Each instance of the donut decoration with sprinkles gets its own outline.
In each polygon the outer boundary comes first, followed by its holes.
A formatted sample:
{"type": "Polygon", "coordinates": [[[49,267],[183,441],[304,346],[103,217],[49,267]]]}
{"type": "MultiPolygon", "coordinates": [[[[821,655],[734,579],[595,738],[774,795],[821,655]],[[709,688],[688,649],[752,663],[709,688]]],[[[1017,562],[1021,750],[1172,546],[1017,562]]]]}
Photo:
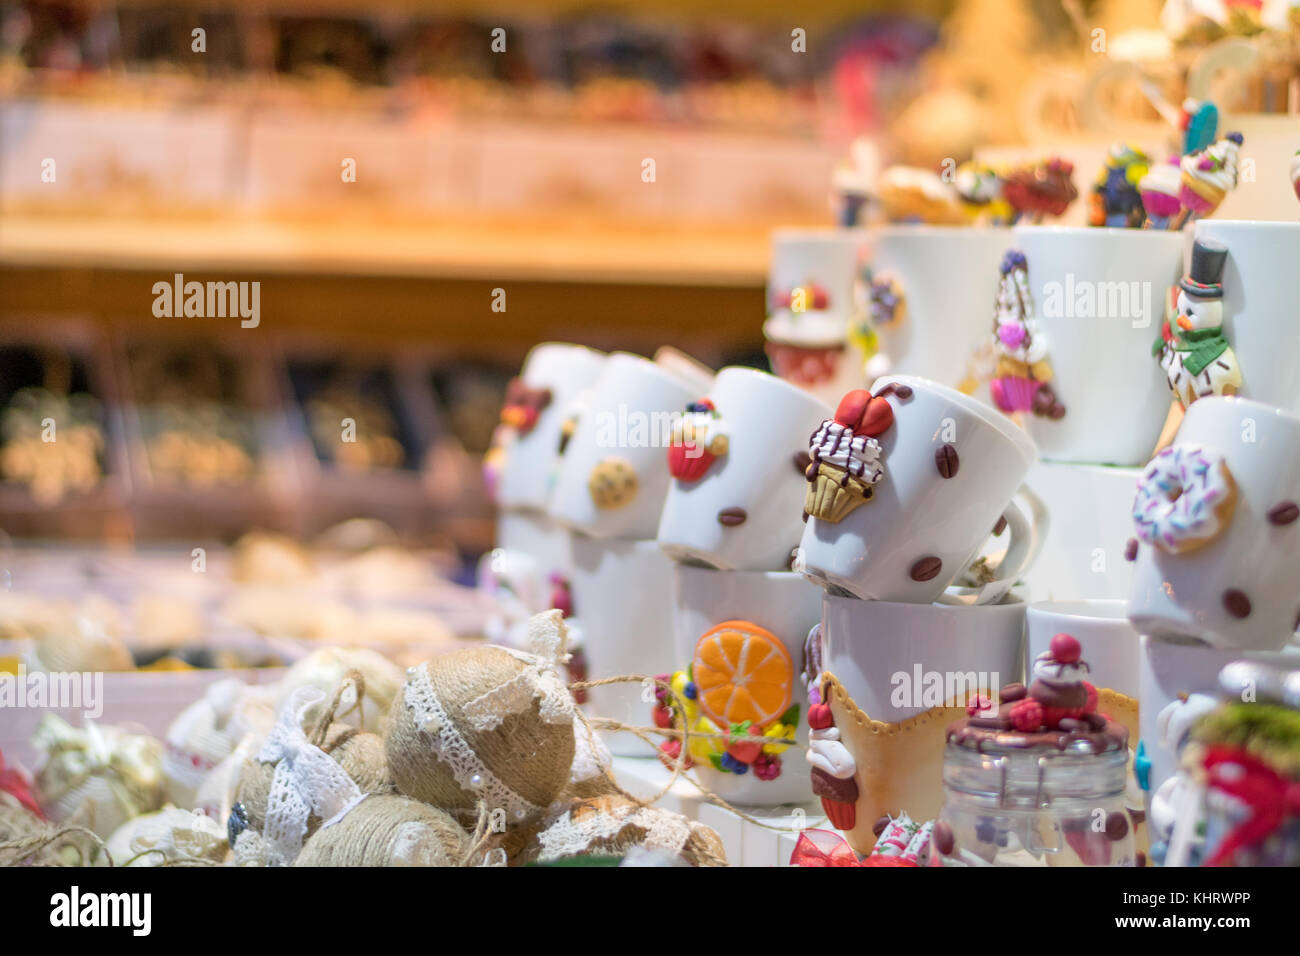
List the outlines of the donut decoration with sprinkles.
{"type": "Polygon", "coordinates": [[[1155,456],[1140,479],[1133,507],[1133,517],[1137,535],[1140,540],[1169,554],[1187,553],[1210,544],[1226,530],[1232,519],[1238,495],[1237,487],[1227,463],[1221,454],[1200,445],[1176,445],[1164,450],[1155,456]]]}
{"type": "Polygon", "coordinates": [[[685,412],[673,426],[668,451],[669,471],[674,478],[684,482],[695,482],[702,478],[716,459],[727,453],[729,446],[729,435],[726,423],[710,399],[705,398],[687,405],[685,412]]]}

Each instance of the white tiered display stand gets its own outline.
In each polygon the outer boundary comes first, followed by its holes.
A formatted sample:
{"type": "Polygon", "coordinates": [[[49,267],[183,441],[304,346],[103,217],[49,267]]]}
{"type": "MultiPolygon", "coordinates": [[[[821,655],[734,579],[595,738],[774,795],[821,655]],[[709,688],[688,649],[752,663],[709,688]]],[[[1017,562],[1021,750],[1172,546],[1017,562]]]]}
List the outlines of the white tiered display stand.
{"type": "MultiPolygon", "coordinates": [[[[1130,512],[1141,469],[1059,463],[1039,461],[1025,480],[1049,508],[1050,523],[1041,554],[1017,591],[1027,602],[1046,600],[1127,599],[1133,571],[1124,556],[1127,541],[1133,536],[1130,512]]],[[[742,808],[742,815],[710,802],[685,778],[677,780],[658,804],[712,827],[723,840],[729,864],[745,866],[787,866],[801,830],[812,827],[831,828],[818,801],[812,797],[807,804],[760,808],[742,808]]],[[[659,794],[672,778],[672,773],[655,758],[614,758],[616,779],[628,792],[644,799],[659,794]]]]}

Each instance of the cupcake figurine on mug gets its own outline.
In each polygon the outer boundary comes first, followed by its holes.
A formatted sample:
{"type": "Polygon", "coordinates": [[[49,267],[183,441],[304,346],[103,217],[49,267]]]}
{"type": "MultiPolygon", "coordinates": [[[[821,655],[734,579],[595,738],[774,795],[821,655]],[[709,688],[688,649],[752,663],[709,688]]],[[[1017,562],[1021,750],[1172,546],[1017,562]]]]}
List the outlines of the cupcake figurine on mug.
{"type": "Polygon", "coordinates": [[[893,425],[893,410],[883,395],[873,396],[866,389],[856,389],[847,393],[839,403],[834,418],[824,420],[810,439],[809,460],[805,474],[809,483],[804,509],[807,514],[835,524],[873,497],[873,488],[884,476],[881,445],[876,439],[893,425]]]}
{"type": "Polygon", "coordinates": [[[1237,186],[1239,152],[1244,140],[1241,133],[1233,132],[1202,150],[1188,154],[1181,161],[1180,200],[1184,210],[1170,228],[1181,229],[1189,219],[1205,218],[1215,211],[1229,192],[1237,186]]]}
{"type": "Polygon", "coordinates": [[[1162,322],[1161,333],[1151,348],[1166,375],[1171,390],[1182,405],[1187,406],[1204,396],[1237,394],[1242,384],[1242,376],[1234,353],[1223,331],[1222,277],[1228,253],[1226,246],[1213,240],[1197,240],[1194,245],[1190,273],[1180,281],[1176,305],[1177,315],[1162,322]]]}
{"type": "Polygon", "coordinates": [[[990,390],[995,405],[1005,413],[1027,412],[1052,419],[1062,418],[1066,411],[1050,383],[1053,375],[1045,338],[1038,332],[1028,280],[1028,267],[1025,255],[1018,250],[1007,251],[1000,268],[1001,278],[996,301],[993,328],[993,345],[996,357],[996,364],[990,390]]]}
{"type": "Polygon", "coordinates": [[[1154,164],[1138,183],[1138,189],[1146,215],[1145,228],[1164,230],[1169,228],[1170,223],[1177,217],[1182,207],[1179,197],[1181,172],[1178,159],[1174,156],[1166,162],[1154,164]]]}

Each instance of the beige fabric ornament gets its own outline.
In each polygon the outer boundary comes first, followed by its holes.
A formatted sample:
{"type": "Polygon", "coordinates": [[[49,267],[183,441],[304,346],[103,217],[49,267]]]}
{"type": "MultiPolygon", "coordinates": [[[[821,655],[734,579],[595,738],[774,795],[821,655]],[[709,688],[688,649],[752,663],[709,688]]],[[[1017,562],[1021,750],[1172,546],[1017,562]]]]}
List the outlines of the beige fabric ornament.
{"type": "Polygon", "coordinates": [[[449,815],[417,801],[397,795],[377,795],[368,797],[336,821],[324,826],[309,838],[294,866],[423,866],[448,867],[461,865],[468,853],[470,840],[465,830],[449,815]]]}
{"type": "Polygon", "coordinates": [[[31,669],[55,673],[112,672],[131,670],[135,667],[132,655],[119,635],[119,625],[113,617],[117,609],[101,614],[94,610],[94,601],[86,601],[81,607],[56,614],[35,638],[32,652],[31,669]]]}
{"type": "Polygon", "coordinates": [[[105,866],[110,856],[114,866],[203,865],[221,863],[229,849],[225,826],[203,814],[173,807],[168,807],[157,812],[136,817],[119,827],[106,842],[109,857],[100,857],[105,866]]]}
{"type": "Polygon", "coordinates": [[[574,759],[574,700],[554,668],[565,661],[567,631],[561,611],[550,611],[534,616],[529,623],[529,645],[533,653],[488,645],[446,655],[409,669],[404,691],[392,710],[386,740],[389,767],[400,792],[453,813],[466,823],[475,819],[480,802],[491,811],[504,810],[509,826],[540,816],[568,783],[574,759]]]}
{"type": "Polygon", "coordinates": [[[65,827],[48,823],[29,811],[7,793],[0,792],[0,867],[24,865],[55,866],[79,866],[92,864],[100,848],[92,833],[80,827],[65,827]]]}
{"type": "Polygon", "coordinates": [[[278,586],[307,583],[315,574],[314,565],[307,551],[290,538],[277,534],[255,531],[243,535],[235,544],[232,563],[232,576],[236,581],[257,585],[278,586]]]}
{"type": "Polygon", "coordinates": [[[611,778],[612,755],[596,731],[575,714],[574,720],[575,754],[568,783],[562,795],[562,799],[582,799],[619,792],[617,786],[611,778]]]}
{"type": "Polygon", "coordinates": [[[231,678],[209,685],[202,697],[183,710],[172,722],[164,736],[163,770],[166,777],[166,798],[178,807],[193,808],[202,782],[234,749],[245,734],[255,730],[264,735],[270,730],[274,717],[270,702],[260,698],[242,681],[231,678]]]}
{"type": "Polygon", "coordinates": [[[272,846],[268,852],[273,865],[290,865],[303,841],[327,821],[360,802],[367,793],[392,793],[393,785],[387,769],[383,738],[339,723],[331,723],[324,732],[316,731],[310,740],[302,728],[303,714],[319,706],[320,692],[312,687],[298,689],[282,710],[276,726],[256,755],[245,761],[234,799],[244,808],[250,828],[263,835],[272,846]]]}
{"type": "Polygon", "coordinates": [[[130,818],[161,808],[163,800],[162,743],[150,736],[131,734],[111,726],[98,725],[87,718],[85,729],[78,730],[54,714],[46,713],[32,737],[33,746],[41,753],[43,762],[35,777],[38,798],[49,819],[56,823],[79,823],[105,838],[130,818]]]}
{"type": "Polygon", "coordinates": [[[386,717],[402,686],[403,676],[401,669],[377,652],[362,648],[345,648],[331,647],[314,651],[292,666],[278,685],[277,710],[281,708],[295,690],[302,687],[314,687],[322,691],[322,700],[305,715],[305,722],[312,723],[318,720],[330,695],[351,672],[359,672],[363,679],[359,705],[357,685],[347,689],[339,702],[335,720],[382,734],[386,717]]]}
{"type": "Polygon", "coordinates": [[[666,809],[651,806],[645,807],[621,794],[607,794],[552,807],[540,825],[511,858],[512,863],[547,862],[578,856],[607,855],[622,857],[635,850],[653,851],[667,858],[677,858],[691,866],[727,866],[722,840],[712,829],[666,809]]]}

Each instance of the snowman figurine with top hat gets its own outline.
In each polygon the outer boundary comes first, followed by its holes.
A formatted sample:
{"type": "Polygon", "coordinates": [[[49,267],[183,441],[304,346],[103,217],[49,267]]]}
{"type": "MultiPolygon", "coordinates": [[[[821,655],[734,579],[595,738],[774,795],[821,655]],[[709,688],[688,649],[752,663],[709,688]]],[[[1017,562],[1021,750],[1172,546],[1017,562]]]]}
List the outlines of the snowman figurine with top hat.
{"type": "Polygon", "coordinates": [[[1194,244],[1190,271],[1179,283],[1175,314],[1163,321],[1160,336],[1153,345],[1153,351],[1166,375],[1170,388],[1180,403],[1187,407],[1200,397],[1237,394],[1242,384],[1241,372],[1234,353],[1223,331],[1222,277],[1228,253],[1226,246],[1213,240],[1197,240],[1194,244]]]}

